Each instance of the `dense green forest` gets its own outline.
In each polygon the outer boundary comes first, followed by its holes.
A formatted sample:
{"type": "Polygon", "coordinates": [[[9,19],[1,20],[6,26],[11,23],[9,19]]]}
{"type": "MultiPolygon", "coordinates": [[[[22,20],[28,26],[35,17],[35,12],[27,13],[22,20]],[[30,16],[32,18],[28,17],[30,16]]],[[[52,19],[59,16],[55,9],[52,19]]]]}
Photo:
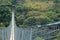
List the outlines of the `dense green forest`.
{"type": "MultiPolygon", "coordinates": [[[[18,27],[25,27],[35,25],[42,25],[50,23],[52,23],[60,21],[60,0],[16,0],[18,1],[15,0],[16,1],[14,2],[15,8],[15,20],[18,27]]],[[[13,2],[14,0],[0,0],[0,27],[6,27],[10,24],[11,20],[11,13],[12,9],[11,11],[12,6],[11,8],[13,2]]],[[[35,39],[38,40],[40,40],[40,38],[35,39]]],[[[58,39],[55,39],[55,40],[59,39],[58,40],[60,39],[60,38],[56,38],[58,39]]],[[[60,33],[57,34],[60,35],[60,33]]]]}
{"type": "MultiPolygon", "coordinates": [[[[16,11],[15,10],[15,14],[16,22],[17,26],[21,27],[22,25],[22,27],[25,26],[37,25],[41,25],[51,23],[60,21],[60,0],[20,0],[18,1],[17,1],[14,3],[16,11]]],[[[10,24],[11,18],[11,6],[13,2],[11,2],[15,0],[2,0],[4,1],[0,1],[0,26],[3,27],[8,26],[9,22],[10,24]]]]}

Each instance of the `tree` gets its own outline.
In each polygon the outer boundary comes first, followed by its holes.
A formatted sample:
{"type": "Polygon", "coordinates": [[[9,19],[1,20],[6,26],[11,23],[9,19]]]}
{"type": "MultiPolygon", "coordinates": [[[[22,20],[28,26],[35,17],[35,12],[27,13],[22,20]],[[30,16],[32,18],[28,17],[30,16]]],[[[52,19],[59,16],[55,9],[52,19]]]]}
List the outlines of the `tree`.
{"type": "Polygon", "coordinates": [[[16,19],[17,25],[23,25],[23,23],[25,19],[24,15],[18,15],[20,16],[16,16],[16,19]]]}
{"type": "Polygon", "coordinates": [[[1,6],[0,7],[0,22],[1,28],[3,26],[7,26],[11,20],[11,15],[9,7],[1,6]]]}
{"type": "Polygon", "coordinates": [[[23,24],[26,25],[31,26],[32,25],[36,25],[35,21],[36,23],[36,19],[34,17],[30,17],[26,19],[25,19],[23,24]]]}

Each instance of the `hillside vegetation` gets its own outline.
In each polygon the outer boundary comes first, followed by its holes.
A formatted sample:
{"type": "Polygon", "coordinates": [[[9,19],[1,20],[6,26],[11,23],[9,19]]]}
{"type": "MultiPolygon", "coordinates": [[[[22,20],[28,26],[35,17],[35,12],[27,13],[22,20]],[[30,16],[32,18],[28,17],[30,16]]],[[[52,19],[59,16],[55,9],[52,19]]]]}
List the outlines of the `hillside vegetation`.
{"type": "MultiPolygon", "coordinates": [[[[15,2],[16,11],[14,12],[16,13],[15,16],[17,26],[22,27],[36,25],[41,25],[51,23],[60,21],[60,7],[59,3],[60,1],[59,0],[55,1],[57,0],[48,0],[50,1],[46,0],[19,0],[15,2]]],[[[12,0],[2,0],[4,1],[0,1],[0,25],[1,27],[5,26],[3,27],[8,26],[9,22],[10,24],[11,18],[11,6],[10,7],[9,5],[13,5],[11,4],[13,3],[12,0]],[[5,6],[3,5],[8,5],[8,6],[5,6]]]]}

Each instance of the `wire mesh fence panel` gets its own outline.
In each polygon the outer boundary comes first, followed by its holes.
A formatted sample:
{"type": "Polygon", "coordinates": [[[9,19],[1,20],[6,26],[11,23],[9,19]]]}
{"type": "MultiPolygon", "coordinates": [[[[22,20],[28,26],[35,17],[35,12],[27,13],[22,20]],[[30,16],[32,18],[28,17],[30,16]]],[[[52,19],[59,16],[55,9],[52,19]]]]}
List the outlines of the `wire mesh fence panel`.
{"type": "Polygon", "coordinates": [[[7,27],[3,29],[2,34],[2,40],[10,40],[11,30],[10,32],[10,27],[7,27]]]}
{"type": "MultiPolygon", "coordinates": [[[[24,28],[24,29],[22,28],[15,27],[15,29],[14,29],[14,40],[53,40],[57,38],[60,38],[60,34],[58,34],[60,32],[60,29],[54,29],[54,30],[51,30],[51,29],[46,29],[44,28],[44,30],[42,30],[42,26],[41,29],[40,28],[36,28],[36,29],[35,28],[30,28],[30,29],[29,28],[24,28]]],[[[10,40],[10,36],[11,36],[11,29],[10,29],[11,27],[7,27],[7,28],[0,28],[0,40],[10,40]]],[[[57,40],[58,40],[58,39],[57,40]]]]}
{"type": "Polygon", "coordinates": [[[0,27],[0,40],[2,40],[2,29],[0,27]]]}
{"type": "Polygon", "coordinates": [[[0,27],[0,40],[3,40],[3,31],[4,27],[0,27]]]}
{"type": "MultiPolygon", "coordinates": [[[[53,39],[60,40],[55,38],[60,38],[60,35],[57,34],[60,32],[60,29],[55,29],[53,30],[49,29],[45,29],[44,27],[44,30],[41,30],[41,29],[37,31],[38,30],[33,31],[34,29],[32,31],[32,40],[55,40],[53,39]]],[[[57,26],[56,25],[56,27],[57,27],[57,26]]],[[[42,28],[42,27],[41,26],[41,28],[42,28]]]]}
{"type": "Polygon", "coordinates": [[[15,30],[15,40],[32,40],[31,28],[29,31],[29,29],[25,29],[16,27],[15,30]]]}

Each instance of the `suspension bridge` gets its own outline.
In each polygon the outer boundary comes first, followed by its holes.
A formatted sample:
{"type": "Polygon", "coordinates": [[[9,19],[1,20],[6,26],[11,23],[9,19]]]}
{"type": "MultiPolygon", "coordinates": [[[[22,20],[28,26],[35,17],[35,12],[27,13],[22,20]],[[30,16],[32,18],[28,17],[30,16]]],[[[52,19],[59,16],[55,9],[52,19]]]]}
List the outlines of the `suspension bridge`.
{"type": "Polygon", "coordinates": [[[5,28],[0,28],[0,40],[33,40],[37,37],[41,37],[45,40],[53,40],[55,38],[60,37],[60,35],[56,35],[58,34],[59,31],[60,33],[60,22],[52,23],[53,24],[40,25],[36,25],[34,28],[34,26],[31,28],[23,28],[25,29],[21,28],[18,28],[15,23],[14,13],[15,15],[14,10],[12,10],[12,17],[11,22],[9,26],[5,28]],[[51,29],[51,27],[54,27],[54,29],[51,29]]]}
{"type": "MultiPolygon", "coordinates": [[[[54,40],[56,38],[60,37],[60,35],[56,35],[60,32],[60,22],[52,23],[53,24],[40,25],[33,26],[30,28],[20,28],[16,26],[15,19],[14,17],[15,13],[14,5],[13,4],[12,13],[11,11],[12,15],[11,21],[9,26],[4,28],[0,28],[0,40],[34,40],[38,37],[39,37],[45,40],[54,40]],[[53,28],[52,29],[52,27],[53,27],[53,28]]],[[[4,6],[11,6],[12,7],[11,5],[1,5],[4,6]]]]}

